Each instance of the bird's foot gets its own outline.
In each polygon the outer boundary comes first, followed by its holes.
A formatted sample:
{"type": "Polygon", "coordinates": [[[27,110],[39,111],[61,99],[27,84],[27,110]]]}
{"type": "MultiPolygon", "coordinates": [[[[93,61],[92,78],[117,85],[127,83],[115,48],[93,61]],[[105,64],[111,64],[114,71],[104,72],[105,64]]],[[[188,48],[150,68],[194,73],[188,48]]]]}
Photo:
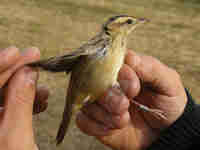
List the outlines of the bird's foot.
{"type": "Polygon", "coordinates": [[[137,106],[140,107],[138,108],[145,112],[148,112],[155,116],[156,118],[161,119],[167,120],[167,119],[164,112],[158,109],[152,109],[135,101],[130,101],[133,103],[137,106]]]}
{"type": "Polygon", "coordinates": [[[89,101],[91,97],[89,94],[83,101],[84,105],[85,104],[87,103],[91,101],[89,101]]]}
{"type": "Polygon", "coordinates": [[[88,96],[84,98],[83,102],[80,106],[81,109],[82,107],[90,104],[94,102],[92,101],[91,100],[91,96],[89,94],[88,96]]]}

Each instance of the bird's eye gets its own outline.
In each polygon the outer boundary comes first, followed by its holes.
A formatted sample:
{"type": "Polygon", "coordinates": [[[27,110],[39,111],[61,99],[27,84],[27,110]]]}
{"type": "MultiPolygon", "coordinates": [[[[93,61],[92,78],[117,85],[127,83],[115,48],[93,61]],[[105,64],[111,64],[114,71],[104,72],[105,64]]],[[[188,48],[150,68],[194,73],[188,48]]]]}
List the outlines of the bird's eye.
{"type": "Polygon", "coordinates": [[[125,22],[127,22],[127,24],[132,24],[133,22],[133,20],[129,19],[125,22]]]}

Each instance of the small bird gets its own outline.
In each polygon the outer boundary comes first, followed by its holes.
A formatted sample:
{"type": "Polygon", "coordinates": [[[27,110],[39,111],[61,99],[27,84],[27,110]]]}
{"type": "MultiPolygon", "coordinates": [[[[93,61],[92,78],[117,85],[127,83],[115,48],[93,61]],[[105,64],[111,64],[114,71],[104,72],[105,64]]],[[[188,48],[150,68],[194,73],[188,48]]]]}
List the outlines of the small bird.
{"type": "MultiPolygon", "coordinates": [[[[87,101],[92,102],[99,98],[108,88],[118,83],[117,82],[118,73],[123,63],[126,52],[127,38],[129,34],[138,26],[148,21],[147,19],[132,17],[134,16],[123,15],[115,16],[110,18],[103,24],[102,29],[97,35],[79,48],[74,51],[62,56],[52,57],[46,60],[42,60],[28,65],[34,67],[38,67],[51,72],[62,72],[71,73],[69,85],[66,98],[66,102],[62,120],[61,124],[56,137],[57,145],[62,142],[69,126],[71,118],[76,106],[80,109],[84,102],[87,101]]],[[[151,109],[141,104],[134,102],[138,107],[144,111],[152,112],[163,118],[162,111],[155,109],[151,109]]]]}

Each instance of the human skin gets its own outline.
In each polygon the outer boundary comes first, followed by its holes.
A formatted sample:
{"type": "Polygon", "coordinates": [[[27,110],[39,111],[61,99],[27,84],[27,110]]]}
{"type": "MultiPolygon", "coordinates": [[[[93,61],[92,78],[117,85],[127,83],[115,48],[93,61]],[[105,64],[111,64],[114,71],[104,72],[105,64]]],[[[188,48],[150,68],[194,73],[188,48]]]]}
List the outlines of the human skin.
{"type": "Polygon", "coordinates": [[[186,94],[179,74],[174,70],[165,65],[158,60],[150,56],[143,56],[139,55],[134,52],[129,50],[126,56],[124,64],[119,73],[118,81],[120,85],[112,87],[105,92],[101,98],[94,103],[87,104],[82,108],[77,117],[76,122],[81,131],[91,136],[95,137],[104,144],[116,150],[140,150],[145,149],[149,146],[159,137],[160,131],[167,128],[172,124],[180,117],[184,110],[187,100],[186,94]],[[159,118],[148,112],[145,112],[137,108],[137,106],[130,101],[136,101],[153,109],[158,109],[164,112],[166,119],[159,118]]]}
{"type": "Polygon", "coordinates": [[[0,50],[0,97],[1,105],[4,104],[1,107],[0,118],[0,149],[9,150],[38,150],[37,146],[35,143],[32,125],[32,114],[35,114],[45,110],[47,106],[48,90],[44,87],[37,87],[38,71],[24,66],[26,64],[39,60],[40,56],[40,51],[36,48],[30,48],[25,51],[21,53],[16,47],[10,47],[2,50],[0,50]],[[34,111],[33,104],[37,107],[34,111]]]}

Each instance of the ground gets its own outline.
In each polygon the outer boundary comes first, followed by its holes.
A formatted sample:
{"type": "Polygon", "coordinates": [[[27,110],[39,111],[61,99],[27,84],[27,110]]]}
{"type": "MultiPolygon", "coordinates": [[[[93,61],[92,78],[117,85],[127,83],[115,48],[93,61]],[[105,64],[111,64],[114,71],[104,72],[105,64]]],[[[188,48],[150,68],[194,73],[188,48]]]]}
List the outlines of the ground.
{"type": "MultiPolygon", "coordinates": [[[[156,57],[166,64],[175,69],[180,73],[184,84],[191,92],[195,99],[200,101],[200,61],[199,57],[200,23],[200,4],[198,0],[167,0],[163,1],[155,0],[142,0],[138,1],[128,0],[77,0],[79,1],[71,0],[19,0],[15,1],[1,0],[0,9],[0,48],[4,48],[13,44],[23,50],[28,47],[33,46],[39,47],[43,58],[60,54],[80,46],[84,42],[96,34],[100,29],[102,23],[110,16],[121,14],[126,14],[148,18],[151,22],[142,27],[130,36],[130,41],[128,47],[139,53],[150,55],[156,57]]],[[[40,79],[39,83],[47,85],[51,91],[51,95],[49,99],[49,107],[47,111],[36,117],[34,122],[36,138],[40,148],[44,150],[50,149],[55,149],[55,138],[63,109],[65,92],[67,85],[67,79],[64,73],[54,74],[50,74],[44,72],[40,74],[40,79]]],[[[74,150],[80,149],[85,150],[104,150],[109,149],[102,145],[93,138],[85,135],[80,132],[73,123],[69,133],[65,139],[65,143],[56,149],[61,150],[67,149],[74,150]]]]}

